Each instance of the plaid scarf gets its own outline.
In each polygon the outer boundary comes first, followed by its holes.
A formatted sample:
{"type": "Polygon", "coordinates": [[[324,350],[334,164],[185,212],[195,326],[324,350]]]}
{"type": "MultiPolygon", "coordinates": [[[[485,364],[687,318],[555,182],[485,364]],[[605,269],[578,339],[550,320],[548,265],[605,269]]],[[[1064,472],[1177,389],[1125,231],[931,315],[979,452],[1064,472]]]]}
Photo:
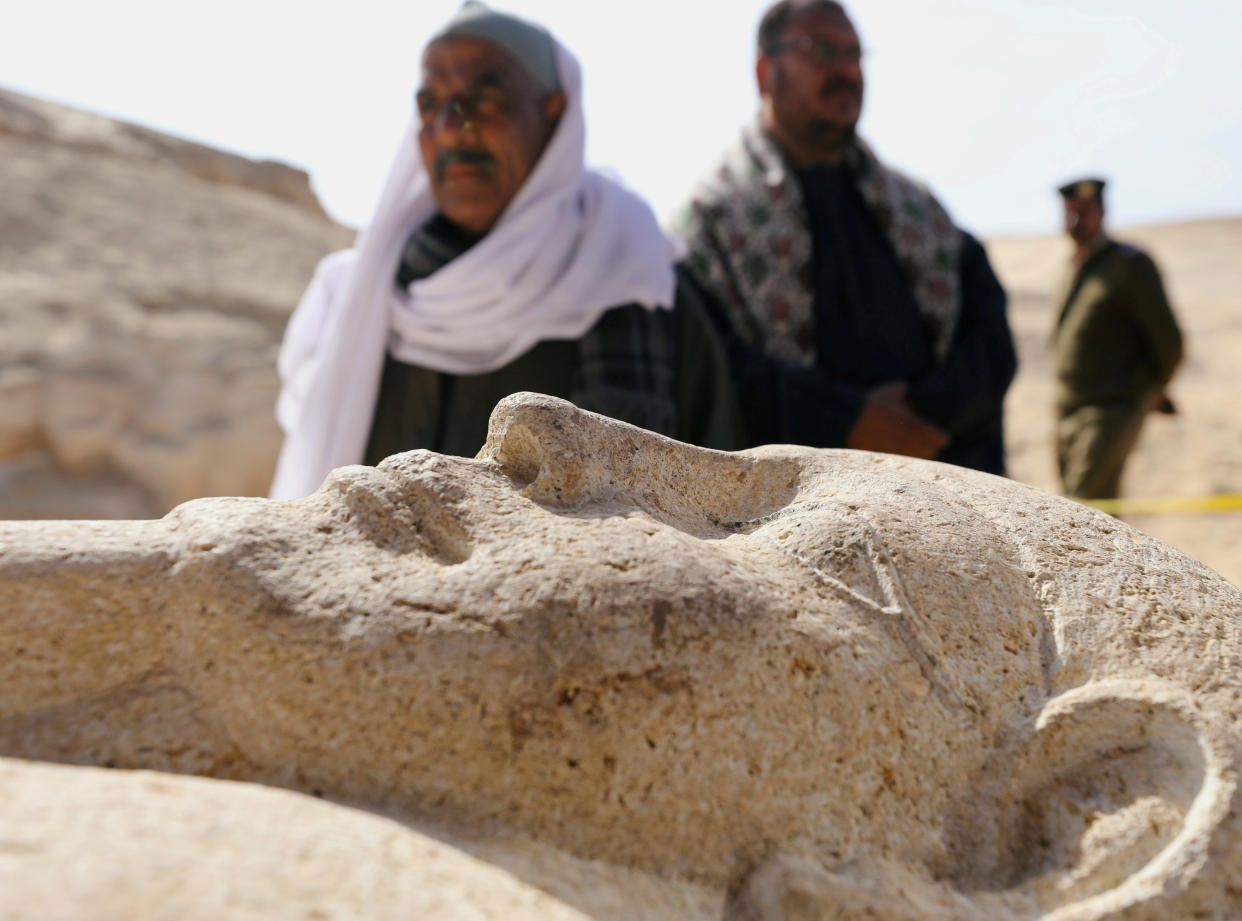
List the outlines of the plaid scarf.
{"type": "MultiPolygon", "coordinates": [[[[743,130],[741,142],[729,152],[713,177],[698,188],[679,229],[688,249],[688,263],[708,289],[727,307],[738,333],[747,341],[791,363],[810,367],[816,361],[812,242],[800,185],[774,142],[756,121],[743,130]]],[[[958,260],[962,240],[947,213],[924,186],[882,165],[866,144],[856,138],[844,160],[866,207],[893,248],[919,309],[937,361],[943,362],[949,353],[960,311],[958,260]]]]}
{"type": "Polygon", "coordinates": [[[591,330],[578,341],[580,362],[571,401],[582,408],[601,413],[671,437],[681,437],[679,413],[675,394],[677,329],[672,311],[648,311],[635,304],[606,312],[591,330]]]}

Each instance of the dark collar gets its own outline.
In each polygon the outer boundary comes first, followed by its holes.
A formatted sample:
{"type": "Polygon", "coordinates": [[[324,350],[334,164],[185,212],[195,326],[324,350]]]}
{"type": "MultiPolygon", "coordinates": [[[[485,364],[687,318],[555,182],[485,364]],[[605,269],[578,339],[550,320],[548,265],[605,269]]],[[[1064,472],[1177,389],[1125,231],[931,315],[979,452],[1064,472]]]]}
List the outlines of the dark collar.
{"type": "Polygon", "coordinates": [[[428,277],[466,252],[485,236],[465,230],[438,212],[425,224],[411,233],[402,251],[396,274],[396,283],[403,288],[411,283],[428,277]]]}

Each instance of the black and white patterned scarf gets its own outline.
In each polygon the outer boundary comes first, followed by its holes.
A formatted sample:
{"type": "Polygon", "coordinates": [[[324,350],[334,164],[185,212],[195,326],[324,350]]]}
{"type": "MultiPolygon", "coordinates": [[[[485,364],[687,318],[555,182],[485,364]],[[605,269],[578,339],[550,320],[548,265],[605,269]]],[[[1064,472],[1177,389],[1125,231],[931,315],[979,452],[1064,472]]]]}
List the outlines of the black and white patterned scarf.
{"type": "MultiPolygon", "coordinates": [[[[729,309],[735,327],[744,339],[787,361],[809,367],[816,359],[811,233],[799,183],[775,143],[756,121],[743,130],[740,143],[727,154],[713,176],[698,188],[677,230],[688,248],[688,263],[705,286],[729,309]]],[[[961,236],[945,210],[926,187],[881,164],[865,142],[855,139],[844,161],[865,204],[893,249],[931,336],[933,352],[939,362],[946,358],[957,327],[961,296],[958,270],[961,236]]]]}

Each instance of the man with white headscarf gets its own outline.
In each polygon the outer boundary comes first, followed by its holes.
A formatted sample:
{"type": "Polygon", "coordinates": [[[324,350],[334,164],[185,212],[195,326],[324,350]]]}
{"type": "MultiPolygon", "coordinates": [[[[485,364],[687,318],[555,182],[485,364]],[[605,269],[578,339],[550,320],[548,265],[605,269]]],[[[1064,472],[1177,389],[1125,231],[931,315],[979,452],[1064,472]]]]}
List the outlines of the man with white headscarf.
{"type": "Polygon", "coordinates": [[[400,146],[375,214],[354,248],[325,257],[287,329],[278,362],[283,384],[276,414],[286,434],[271,494],[276,499],[312,493],[331,469],[417,448],[470,456],[482,445],[491,406],[513,391],[532,390],[568,398],[583,407],[691,442],[722,448],[739,447],[738,414],[722,353],[703,317],[692,281],[673,267],[678,255],[645,202],[615,182],[584,168],[585,129],[580,67],[569,51],[538,25],[470,1],[425,47],[415,118],[400,146]]]}

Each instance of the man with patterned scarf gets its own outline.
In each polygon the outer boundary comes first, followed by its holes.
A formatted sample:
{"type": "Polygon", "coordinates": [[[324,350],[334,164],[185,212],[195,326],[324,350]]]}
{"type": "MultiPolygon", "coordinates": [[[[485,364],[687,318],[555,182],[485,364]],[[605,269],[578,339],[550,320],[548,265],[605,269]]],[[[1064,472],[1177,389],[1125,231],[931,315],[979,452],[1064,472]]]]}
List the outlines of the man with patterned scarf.
{"type": "Polygon", "coordinates": [[[883,165],[855,132],[863,97],[862,53],[857,34],[843,7],[831,0],[781,0],[766,13],[759,28],[756,74],[762,103],[759,117],[694,195],[677,228],[689,248],[689,268],[717,302],[751,443],[788,442],[820,447],[848,447],[933,458],[1003,474],[1002,402],[1016,367],[1003,292],[978,241],[956,227],[928,189],[883,165]]]}
{"type": "Polygon", "coordinates": [[[585,128],[580,65],[543,27],[469,1],[425,48],[416,112],[395,159],[374,217],[353,248],[325,257],[288,326],[278,362],[283,385],[276,414],[286,435],[270,494],[276,499],[306,496],[338,465],[378,462],[390,454],[418,448],[472,457],[484,442],[490,409],[512,391],[533,390],[571,399],[580,406],[691,442],[724,449],[740,447],[740,420],[726,361],[694,285],[680,281],[679,247],[662,233],[649,205],[620,184],[584,167],[585,128]]]}

